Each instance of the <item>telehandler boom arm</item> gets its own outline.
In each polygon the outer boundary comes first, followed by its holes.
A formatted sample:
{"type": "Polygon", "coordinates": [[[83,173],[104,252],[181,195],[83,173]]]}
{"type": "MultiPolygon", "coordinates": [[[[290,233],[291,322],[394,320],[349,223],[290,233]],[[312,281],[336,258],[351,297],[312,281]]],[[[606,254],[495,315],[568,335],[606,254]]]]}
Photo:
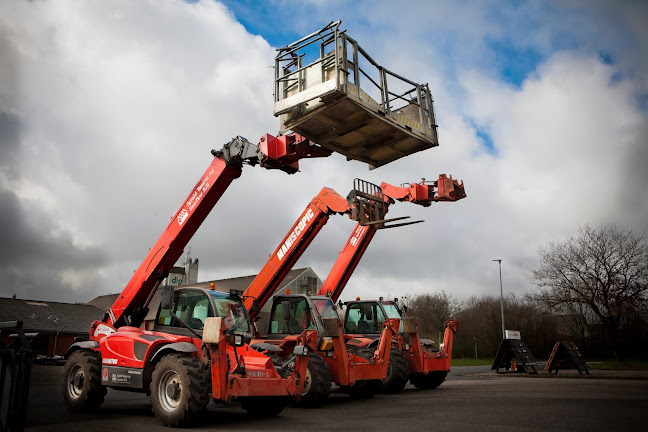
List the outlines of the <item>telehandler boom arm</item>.
{"type": "Polygon", "coordinates": [[[273,295],[280,284],[296,262],[302,255],[326,223],[331,215],[338,214],[347,214],[353,220],[358,221],[358,226],[364,228],[371,226],[372,230],[394,226],[386,223],[405,218],[385,219],[386,208],[392,201],[389,197],[385,196],[379,186],[357,179],[354,182],[354,188],[345,199],[334,191],[325,187],[309,204],[279,244],[257,276],[244,293],[245,305],[249,312],[251,321],[255,321],[261,309],[273,295]]]}
{"type": "Polygon", "coordinates": [[[258,144],[253,144],[241,136],[236,137],[219,151],[211,150],[214,158],[207,169],[173,217],[166,228],[115,302],[104,316],[103,323],[116,328],[123,325],[138,326],[146,314],[147,308],[154,291],[181,255],[186,245],[233,180],[241,176],[243,164],[258,165],[268,169],[279,169],[291,175],[299,170],[298,159],[329,156],[331,152],[297,135],[287,135],[276,137],[265,134],[258,144]]]}
{"type": "MultiPolygon", "coordinates": [[[[337,302],[342,292],[378,229],[376,226],[362,226],[358,223],[354,228],[338,257],[328,276],[317,294],[330,296],[333,302],[337,302]]],[[[383,182],[380,187],[386,196],[395,200],[409,202],[426,207],[437,201],[456,201],[466,197],[463,181],[460,183],[442,173],[436,182],[426,182],[424,178],[420,184],[415,183],[405,187],[397,187],[383,182]]],[[[385,213],[388,209],[388,204],[385,208],[385,213]]]]}

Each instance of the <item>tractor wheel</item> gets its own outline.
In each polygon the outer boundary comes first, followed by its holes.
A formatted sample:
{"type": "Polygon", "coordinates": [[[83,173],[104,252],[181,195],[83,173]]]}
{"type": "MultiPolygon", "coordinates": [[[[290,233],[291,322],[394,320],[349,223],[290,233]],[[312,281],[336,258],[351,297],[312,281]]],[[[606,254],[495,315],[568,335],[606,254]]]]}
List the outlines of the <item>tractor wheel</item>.
{"type": "Polygon", "coordinates": [[[409,378],[411,383],[416,387],[420,389],[434,389],[441,385],[445,380],[447,373],[446,371],[433,371],[426,373],[412,373],[409,378]]]}
{"type": "MultiPolygon", "coordinates": [[[[353,399],[368,399],[373,397],[380,389],[382,382],[379,380],[361,380],[350,386],[341,386],[342,391],[346,393],[353,399]]],[[[374,350],[367,348],[357,348],[352,352],[360,357],[368,360],[373,356],[374,350]]]]}
{"type": "Polygon", "coordinates": [[[210,399],[210,392],[209,375],[205,367],[194,357],[173,353],[163,357],[155,367],[150,385],[152,409],[157,418],[163,425],[172,427],[189,425],[201,414],[205,411],[210,399]]]}
{"type": "Polygon", "coordinates": [[[306,375],[304,378],[304,386],[300,401],[295,402],[295,406],[302,407],[314,407],[319,406],[322,402],[328,398],[331,387],[331,378],[328,366],[322,358],[316,353],[310,353],[308,363],[306,375]]]}
{"type": "Polygon", "coordinates": [[[273,417],[282,412],[289,402],[289,397],[273,396],[275,397],[267,396],[256,396],[254,397],[240,397],[239,399],[242,407],[250,416],[258,418],[264,418],[273,417]]]}
{"type": "Polygon", "coordinates": [[[101,384],[101,363],[98,353],[91,351],[76,351],[70,356],[65,365],[63,375],[62,390],[64,402],[70,411],[89,411],[97,409],[103,402],[108,389],[101,384]]]}
{"type": "Polygon", "coordinates": [[[401,350],[396,347],[392,347],[390,351],[390,355],[387,375],[380,388],[380,392],[392,394],[398,393],[403,390],[408,381],[409,369],[406,357],[401,350]]]}

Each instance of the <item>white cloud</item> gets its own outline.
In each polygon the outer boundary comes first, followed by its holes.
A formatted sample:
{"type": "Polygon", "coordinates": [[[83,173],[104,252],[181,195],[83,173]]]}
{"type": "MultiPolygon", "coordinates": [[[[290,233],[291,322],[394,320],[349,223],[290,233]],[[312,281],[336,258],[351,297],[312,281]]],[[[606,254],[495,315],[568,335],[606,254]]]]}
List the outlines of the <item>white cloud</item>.
{"type": "MultiPolygon", "coordinates": [[[[547,7],[517,8],[499,16],[488,3],[460,4],[421,2],[418,15],[394,2],[382,2],[358,19],[352,6],[340,13],[352,36],[384,66],[412,79],[429,82],[436,102],[441,146],[372,171],[339,156],[301,162],[303,172],[292,176],[246,166],[191,242],[193,256],[201,259],[201,280],[257,272],[302,210],[324,185],[346,196],[354,177],[395,184],[450,174],[465,181],[468,198],[456,203],[438,203],[427,209],[405,204],[393,205],[389,216],[410,215],[427,223],[378,233],[342,298],[416,293],[444,289],[457,297],[500,293],[496,258],[502,258],[504,289],[519,293],[530,287],[524,273],[534,264],[538,246],[574,233],[579,224],[617,220],[645,228],[647,211],[645,163],[646,115],[635,102],[646,70],[626,73],[639,63],[605,64],[596,54],[596,43],[550,55],[518,86],[511,86],[498,72],[496,57],[486,43],[489,38],[521,37],[524,13],[547,13],[547,7]],[[474,127],[489,131],[497,153],[486,152],[474,127]]],[[[195,4],[168,0],[150,1],[1,3],[0,8],[0,48],[3,58],[13,59],[0,72],[0,135],[9,136],[0,161],[0,184],[13,206],[12,218],[29,217],[17,232],[27,232],[30,247],[56,251],[56,244],[69,250],[62,256],[41,254],[54,261],[50,272],[38,271],[38,279],[26,279],[34,251],[25,250],[22,267],[12,262],[1,296],[28,285],[30,295],[47,299],[89,301],[93,296],[121,290],[211,159],[209,153],[240,133],[252,141],[279,128],[272,111],[273,48],[260,37],[249,34],[221,4],[205,0],[195,4]],[[46,291],[44,280],[60,284],[46,291]]],[[[334,216],[296,266],[312,266],[324,279],[354,223],[334,216]]],[[[533,18],[534,34],[520,43],[548,55],[559,35],[578,36],[569,19],[545,19],[533,18]]],[[[306,35],[319,25],[296,17],[292,24],[306,35]]],[[[322,20],[340,3],[314,3],[322,20]]]]}

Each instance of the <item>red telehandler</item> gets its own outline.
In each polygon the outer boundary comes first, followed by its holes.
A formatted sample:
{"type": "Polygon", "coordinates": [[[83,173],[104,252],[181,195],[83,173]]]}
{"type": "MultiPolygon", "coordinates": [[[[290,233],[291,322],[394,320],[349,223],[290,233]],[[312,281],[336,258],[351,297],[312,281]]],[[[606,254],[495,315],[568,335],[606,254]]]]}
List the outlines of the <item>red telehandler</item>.
{"type": "MultiPolygon", "coordinates": [[[[445,323],[444,341],[440,351],[436,349],[431,341],[419,338],[418,323],[414,317],[404,318],[401,310],[395,301],[380,300],[358,300],[345,303],[344,333],[347,337],[354,335],[347,343],[358,348],[374,348],[380,339],[380,329],[384,320],[398,318],[402,323],[399,334],[393,340],[396,349],[392,349],[387,376],[380,387],[382,391],[388,393],[396,393],[402,390],[408,380],[418,388],[436,388],[442,383],[450,370],[453,336],[457,329],[457,320],[450,320],[445,323]]],[[[328,295],[333,302],[338,302],[341,294],[376,232],[376,227],[356,225],[317,295],[328,295]]],[[[381,187],[385,194],[397,200],[411,202],[426,206],[439,201],[452,202],[466,197],[464,186],[444,175],[440,175],[437,181],[429,183],[411,184],[407,187],[397,187],[383,183],[381,187]]]]}
{"type": "MultiPolygon", "coordinates": [[[[388,320],[384,322],[381,331],[385,343],[380,345],[375,353],[349,352],[346,347],[340,318],[337,313],[335,304],[327,297],[315,298],[297,295],[286,295],[274,298],[276,314],[271,316],[268,338],[261,338],[257,331],[257,339],[252,341],[251,345],[264,350],[279,362],[285,361],[298,342],[299,335],[306,329],[318,330],[317,350],[320,354],[312,353],[309,358],[301,404],[316,405],[328,395],[332,380],[353,397],[369,397],[374,395],[378,387],[373,382],[380,382],[387,372],[387,361],[391,347],[390,341],[398,332],[399,320],[388,320]]],[[[286,275],[325,225],[332,214],[345,214],[363,224],[383,224],[403,218],[384,220],[385,208],[390,201],[376,185],[356,179],[353,190],[345,199],[330,188],[324,188],[309,204],[282,240],[265,265],[245,292],[244,297],[252,322],[256,320],[261,309],[268,301],[286,275]]]]}
{"type": "MultiPolygon", "coordinates": [[[[267,338],[256,343],[265,342],[264,347],[279,358],[285,358],[294,347],[296,338],[304,328],[317,329],[320,336],[318,340],[318,353],[311,353],[301,405],[317,405],[328,396],[332,380],[353,397],[371,397],[378,391],[381,381],[385,379],[390,368],[386,359],[393,357],[389,342],[398,335],[398,321],[384,320],[377,332],[378,340],[353,338],[354,344],[344,343],[353,337],[343,335],[341,321],[334,302],[320,290],[319,296],[290,294],[275,296],[272,304],[267,338]]],[[[367,182],[356,180],[354,188],[346,200],[330,189],[324,188],[299,217],[245,293],[246,303],[253,321],[269,299],[258,293],[272,294],[290,269],[308,247],[332,214],[348,214],[351,219],[358,221],[356,231],[369,229],[373,236],[376,229],[396,227],[418,222],[410,222],[386,225],[386,223],[405,218],[385,220],[384,216],[393,199],[383,193],[383,188],[392,187],[383,182],[382,188],[367,182]]],[[[426,206],[429,205],[428,197],[420,194],[408,201],[426,206]]]]}
{"type": "Polygon", "coordinates": [[[300,334],[292,354],[280,364],[246,344],[250,336],[250,320],[239,293],[226,294],[204,289],[164,287],[163,298],[153,331],[139,329],[154,292],[167,275],[188,242],[232,181],[241,175],[243,164],[258,165],[291,173],[297,172],[299,158],[329,156],[331,152],[297,135],[273,136],[265,135],[257,146],[238,136],[219,151],[212,151],[213,161],[169,223],[167,227],[103,319],[92,324],[88,339],[74,344],[67,350],[62,389],[65,403],[73,411],[99,408],[108,388],[150,393],[153,410],[161,423],[171,426],[187,425],[204,410],[211,399],[225,403],[238,396],[244,409],[254,415],[275,415],[282,411],[290,398],[301,396],[309,352],[317,338],[316,332],[306,331],[300,334]]]}

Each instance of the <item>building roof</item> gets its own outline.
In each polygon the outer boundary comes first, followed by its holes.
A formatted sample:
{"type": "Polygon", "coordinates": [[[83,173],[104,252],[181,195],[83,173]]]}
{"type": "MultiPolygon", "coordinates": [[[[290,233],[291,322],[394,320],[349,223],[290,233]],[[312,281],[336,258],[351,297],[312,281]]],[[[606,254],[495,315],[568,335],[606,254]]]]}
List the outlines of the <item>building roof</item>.
{"type": "MultiPolygon", "coordinates": [[[[189,286],[205,288],[209,288],[211,283],[215,283],[215,289],[224,292],[228,292],[233,289],[236,290],[245,291],[249,286],[257,275],[251,275],[233,278],[216,280],[190,284],[186,285],[189,286]]],[[[294,269],[289,272],[279,286],[277,290],[281,289],[292,282],[296,278],[309,269],[310,268],[303,268],[299,269],[294,269]]]]}
{"type": "MultiPolygon", "coordinates": [[[[44,301],[7,298],[0,297],[0,321],[22,321],[24,332],[75,334],[87,334],[93,321],[102,319],[105,311],[112,306],[120,293],[99,296],[86,304],[74,303],[48,302],[44,301]]],[[[217,290],[227,292],[232,289],[245,291],[257,275],[249,275],[241,277],[209,281],[187,285],[208,288],[213,282],[217,290]]],[[[311,268],[291,269],[278,288],[279,291],[311,268]]],[[[150,305],[155,309],[152,313],[156,313],[159,302],[161,290],[154,295],[150,305]]]]}
{"type": "MultiPolygon", "coordinates": [[[[220,279],[184,285],[194,287],[209,288],[210,284],[214,282],[216,291],[228,292],[233,289],[243,291],[247,289],[257,275],[249,275],[245,276],[225,279],[220,279]]],[[[98,308],[102,311],[105,311],[112,306],[120,294],[117,293],[100,296],[87,303],[98,308]]],[[[289,272],[276,290],[279,291],[292,282],[298,277],[311,268],[306,266],[306,268],[294,269],[289,272]]],[[[161,296],[161,290],[158,290],[153,296],[150,303],[150,309],[149,314],[157,312],[157,305],[159,305],[161,296]]]]}
{"type": "Polygon", "coordinates": [[[102,311],[105,311],[113,305],[117,299],[120,294],[119,293],[115,294],[111,294],[99,296],[85,304],[93,306],[97,308],[102,311]]]}
{"type": "Polygon", "coordinates": [[[87,334],[93,321],[101,319],[103,314],[101,310],[91,305],[53,302],[7,298],[0,297],[0,321],[22,321],[24,332],[79,334],[87,334]]]}

